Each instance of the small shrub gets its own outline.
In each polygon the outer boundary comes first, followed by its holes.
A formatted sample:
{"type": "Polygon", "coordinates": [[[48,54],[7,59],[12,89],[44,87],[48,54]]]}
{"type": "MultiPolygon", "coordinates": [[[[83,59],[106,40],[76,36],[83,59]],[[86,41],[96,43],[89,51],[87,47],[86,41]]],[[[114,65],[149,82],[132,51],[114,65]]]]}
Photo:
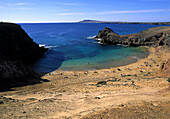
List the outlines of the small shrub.
{"type": "Polygon", "coordinates": [[[105,81],[101,81],[97,83],[97,85],[101,84],[102,85],[106,85],[108,83],[105,81]]]}
{"type": "Polygon", "coordinates": [[[134,83],[136,82],[132,81],[132,85],[134,85],[134,83]]]}
{"type": "Polygon", "coordinates": [[[170,76],[167,81],[170,82],[170,76]]]}
{"type": "Polygon", "coordinates": [[[34,101],[38,99],[34,98],[27,98],[27,100],[31,100],[34,101]]]}
{"type": "Polygon", "coordinates": [[[121,79],[117,80],[120,81],[121,81],[121,79]]]}

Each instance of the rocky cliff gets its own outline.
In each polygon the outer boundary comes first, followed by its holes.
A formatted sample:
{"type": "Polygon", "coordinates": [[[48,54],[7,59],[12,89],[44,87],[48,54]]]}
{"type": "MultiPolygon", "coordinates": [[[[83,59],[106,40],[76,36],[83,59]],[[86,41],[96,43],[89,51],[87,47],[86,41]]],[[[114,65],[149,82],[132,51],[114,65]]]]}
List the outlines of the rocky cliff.
{"type": "Polygon", "coordinates": [[[170,46],[170,27],[166,26],[168,27],[156,27],[145,30],[138,33],[126,35],[121,35],[117,34],[109,28],[105,28],[104,30],[100,31],[96,37],[96,38],[100,38],[102,40],[99,42],[103,43],[112,44],[116,45],[119,44],[131,46],[152,46],[150,45],[160,46],[165,45],[170,46]]]}
{"type": "Polygon", "coordinates": [[[1,81],[0,86],[7,86],[6,84],[10,85],[15,84],[18,82],[23,82],[27,81],[28,77],[32,77],[36,76],[36,74],[30,67],[31,64],[44,55],[44,53],[48,50],[43,47],[39,47],[39,45],[35,43],[21,27],[20,25],[9,23],[0,23],[0,83],[1,81]]]}

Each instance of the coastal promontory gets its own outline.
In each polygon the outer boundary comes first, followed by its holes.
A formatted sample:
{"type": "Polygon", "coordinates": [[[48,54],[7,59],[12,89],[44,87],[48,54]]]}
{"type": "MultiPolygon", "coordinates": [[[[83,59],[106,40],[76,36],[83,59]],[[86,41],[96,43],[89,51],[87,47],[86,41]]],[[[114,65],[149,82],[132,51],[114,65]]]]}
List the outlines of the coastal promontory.
{"type": "Polygon", "coordinates": [[[96,39],[100,38],[101,39],[100,42],[102,43],[118,45],[117,44],[132,46],[164,46],[162,45],[170,46],[170,27],[168,26],[163,26],[161,27],[155,27],[142,31],[138,33],[125,35],[120,35],[116,33],[112,30],[109,28],[104,28],[104,30],[99,31],[98,35],[95,37],[96,39]]]}
{"type": "Polygon", "coordinates": [[[29,36],[21,27],[21,26],[16,24],[10,23],[2,23],[4,22],[0,23],[0,86],[5,87],[11,86],[9,85],[14,85],[18,83],[28,82],[27,81],[28,77],[33,77],[37,74],[32,70],[31,66],[35,61],[42,57],[47,50],[43,47],[39,47],[39,45],[34,42],[29,36]]]}

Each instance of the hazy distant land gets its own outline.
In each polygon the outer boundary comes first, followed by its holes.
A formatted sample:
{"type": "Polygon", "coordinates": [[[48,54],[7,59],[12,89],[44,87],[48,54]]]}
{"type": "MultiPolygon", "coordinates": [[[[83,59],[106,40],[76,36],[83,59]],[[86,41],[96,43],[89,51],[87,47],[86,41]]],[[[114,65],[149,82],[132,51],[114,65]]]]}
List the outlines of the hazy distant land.
{"type": "Polygon", "coordinates": [[[114,21],[105,21],[91,20],[82,20],[84,21],[79,21],[79,23],[97,23],[110,24],[146,24],[159,25],[170,25],[170,22],[128,22],[114,21]]]}

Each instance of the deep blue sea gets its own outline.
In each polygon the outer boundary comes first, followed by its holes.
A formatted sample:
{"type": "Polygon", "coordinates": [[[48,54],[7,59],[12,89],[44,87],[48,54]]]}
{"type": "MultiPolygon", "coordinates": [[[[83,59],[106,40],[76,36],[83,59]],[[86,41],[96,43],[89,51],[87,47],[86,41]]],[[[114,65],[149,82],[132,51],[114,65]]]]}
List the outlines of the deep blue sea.
{"type": "Polygon", "coordinates": [[[117,33],[122,35],[127,34],[136,33],[149,28],[158,26],[159,25],[139,24],[105,24],[89,23],[91,24],[81,23],[31,23],[27,24],[20,24],[22,27],[36,43],[49,48],[49,49],[45,56],[35,63],[34,69],[39,72],[50,72],[58,69],[59,70],[90,70],[95,69],[108,68],[116,66],[125,65],[134,62],[139,58],[143,58],[147,56],[147,49],[140,47],[128,47],[109,45],[101,45],[96,41],[89,38],[98,34],[99,31],[104,29],[104,27],[109,27],[117,33]]]}

